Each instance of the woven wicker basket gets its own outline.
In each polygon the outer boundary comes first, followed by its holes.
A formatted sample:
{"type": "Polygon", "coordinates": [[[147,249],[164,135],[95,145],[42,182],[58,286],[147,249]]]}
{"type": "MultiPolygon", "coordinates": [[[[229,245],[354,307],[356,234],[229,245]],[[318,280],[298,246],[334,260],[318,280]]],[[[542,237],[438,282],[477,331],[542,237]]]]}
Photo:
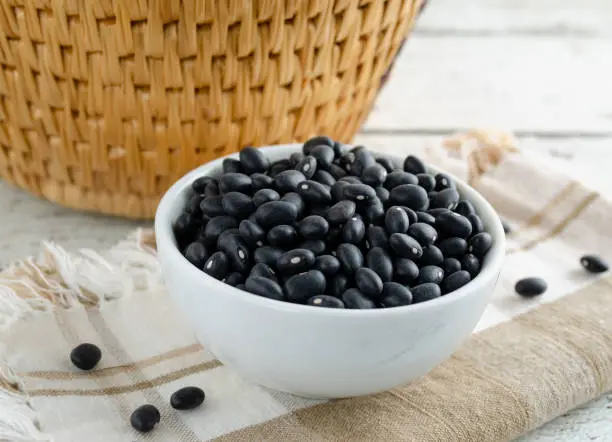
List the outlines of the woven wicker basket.
{"type": "Polygon", "coordinates": [[[0,177],[64,206],[136,218],[152,218],[160,196],[173,181],[195,166],[248,145],[260,145],[303,140],[315,134],[325,134],[342,141],[350,141],[368,113],[383,79],[423,2],[419,0],[2,0],[0,7],[0,177]]]}

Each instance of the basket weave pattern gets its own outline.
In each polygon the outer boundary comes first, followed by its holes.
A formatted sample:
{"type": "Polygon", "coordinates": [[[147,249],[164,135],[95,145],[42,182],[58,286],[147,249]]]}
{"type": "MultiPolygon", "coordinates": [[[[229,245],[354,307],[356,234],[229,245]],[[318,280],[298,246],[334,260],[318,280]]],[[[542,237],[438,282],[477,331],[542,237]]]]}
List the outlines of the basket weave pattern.
{"type": "Polygon", "coordinates": [[[0,5],[0,177],[48,199],[70,207],[136,218],[152,218],[160,195],[181,175],[198,165],[247,145],[260,145],[303,140],[315,134],[326,134],[344,142],[350,141],[369,112],[383,77],[418,13],[422,0],[1,0],[0,5]]]}

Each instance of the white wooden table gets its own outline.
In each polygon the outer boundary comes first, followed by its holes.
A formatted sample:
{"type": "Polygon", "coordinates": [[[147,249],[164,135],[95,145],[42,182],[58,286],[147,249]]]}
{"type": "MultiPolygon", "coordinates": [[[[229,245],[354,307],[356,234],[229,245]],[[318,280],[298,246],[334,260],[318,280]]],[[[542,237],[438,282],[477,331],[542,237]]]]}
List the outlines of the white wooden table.
{"type": "MultiPolygon", "coordinates": [[[[519,136],[523,148],[542,153],[550,164],[568,171],[604,193],[612,194],[612,178],[608,177],[612,168],[612,2],[608,0],[432,0],[397,63],[390,81],[378,100],[376,107],[357,142],[374,146],[378,144],[409,146],[431,141],[458,130],[474,128],[494,128],[512,131],[519,136]]],[[[0,198],[3,208],[0,226],[0,263],[35,253],[42,239],[52,239],[70,248],[90,247],[104,249],[138,225],[134,222],[84,214],[61,208],[40,200],[0,182],[0,198]]],[[[612,395],[608,395],[582,408],[572,411],[525,437],[524,441],[612,441],[612,395]]]]}

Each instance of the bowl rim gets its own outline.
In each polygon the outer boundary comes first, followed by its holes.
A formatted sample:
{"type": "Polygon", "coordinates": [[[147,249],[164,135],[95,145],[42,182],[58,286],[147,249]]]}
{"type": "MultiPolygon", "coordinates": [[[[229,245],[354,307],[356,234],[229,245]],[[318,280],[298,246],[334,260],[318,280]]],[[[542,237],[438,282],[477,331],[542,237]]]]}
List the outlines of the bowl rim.
{"type": "MultiPolygon", "coordinates": [[[[307,312],[345,318],[353,316],[358,317],[371,316],[392,317],[422,310],[433,309],[457,302],[484,287],[493,279],[498,278],[505,255],[505,235],[500,218],[489,202],[477,191],[464,181],[449,173],[432,165],[427,165],[429,171],[446,174],[454,180],[462,196],[480,207],[479,216],[487,218],[488,230],[493,239],[493,246],[488,252],[479,274],[466,285],[448,294],[425,302],[390,308],[364,309],[345,309],[325,308],[276,300],[252,294],[229,285],[208,275],[190,263],[180,252],[174,239],[173,224],[179,213],[175,208],[175,202],[191,185],[194,180],[219,167],[226,158],[238,158],[238,151],[206,163],[192,170],[176,181],[166,192],[161,199],[155,214],[154,229],[158,252],[169,253],[169,258],[192,277],[213,289],[218,288],[221,293],[216,294],[217,290],[210,290],[209,296],[233,296],[240,300],[260,307],[292,313],[307,312]]],[[[302,144],[295,143],[259,147],[267,157],[272,153],[285,152],[287,156],[292,153],[300,151],[302,144]]],[[[398,159],[397,155],[378,152],[382,156],[398,159]]]]}

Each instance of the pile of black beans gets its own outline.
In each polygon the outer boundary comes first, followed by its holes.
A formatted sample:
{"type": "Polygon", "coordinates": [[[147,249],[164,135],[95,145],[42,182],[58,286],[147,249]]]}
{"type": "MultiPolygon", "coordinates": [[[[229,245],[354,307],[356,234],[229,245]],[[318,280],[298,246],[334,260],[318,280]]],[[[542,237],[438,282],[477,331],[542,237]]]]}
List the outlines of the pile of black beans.
{"type": "Polygon", "coordinates": [[[492,239],[472,204],[461,197],[452,178],[443,173],[429,174],[422,160],[410,155],[400,165],[386,157],[378,157],[361,146],[351,148],[320,135],[305,142],[302,151],[272,163],[255,147],[244,148],[237,159],[224,159],[222,175],[197,178],[192,185],[192,193],[174,225],[175,239],[185,258],[204,272],[228,284],[258,295],[277,300],[323,307],[362,309],[396,307],[430,300],[449,293],[465,285],[479,273],[482,260],[492,246],[492,239]]]}

